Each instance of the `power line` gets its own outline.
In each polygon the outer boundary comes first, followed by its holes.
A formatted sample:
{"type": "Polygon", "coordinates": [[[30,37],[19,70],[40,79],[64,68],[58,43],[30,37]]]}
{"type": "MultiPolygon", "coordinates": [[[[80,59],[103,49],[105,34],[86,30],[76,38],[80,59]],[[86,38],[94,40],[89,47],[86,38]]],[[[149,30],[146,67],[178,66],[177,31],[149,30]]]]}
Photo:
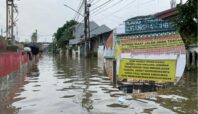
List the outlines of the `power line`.
{"type": "MultiPolygon", "coordinates": [[[[122,11],[123,8],[127,9],[130,5],[133,4],[136,0],[134,0],[130,2],[125,5],[117,10],[113,12],[109,12],[109,14],[107,14],[116,17],[116,18],[122,18],[115,15],[115,13],[118,13],[118,12],[122,11]]],[[[95,15],[92,16],[94,16],[100,14],[100,13],[104,13],[102,11],[98,13],[95,13],[95,15]]],[[[113,6],[111,6],[105,9],[109,9],[112,8],[113,6]]],[[[116,4],[119,4],[119,2],[122,2],[122,1],[120,1],[117,3],[116,4]]],[[[105,11],[106,13],[107,11],[105,11]]],[[[115,4],[114,5],[115,5],[115,4]]],[[[104,17],[104,16],[103,17],[104,17]]]]}
{"type": "Polygon", "coordinates": [[[94,2],[94,0],[90,0],[89,2],[90,4],[94,2]]]}
{"type": "MultiPolygon", "coordinates": [[[[79,3],[77,11],[78,12],[79,12],[81,5],[83,1],[84,0],[81,0],[79,3]]],[[[77,13],[74,15],[74,19],[77,17],[78,13],[77,13]]]]}
{"type": "Polygon", "coordinates": [[[101,1],[102,0],[97,0],[96,2],[92,2],[92,6],[95,5],[101,1]]]}
{"type": "MultiPolygon", "coordinates": [[[[80,4],[79,5],[78,11],[77,12],[81,13],[83,7],[84,1],[85,0],[81,0],[80,4]]],[[[78,21],[76,20],[78,20],[80,15],[77,13],[76,14],[74,17],[74,20],[78,21]]]]}
{"type": "Polygon", "coordinates": [[[124,0],[119,0],[119,1],[106,8],[102,10],[98,13],[96,12],[98,11],[93,12],[93,14],[98,15],[99,14],[103,12],[101,11],[106,11],[113,7],[114,7],[122,2],[124,0]],[[97,13],[98,14],[96,14],[96,13],[97,13]]]}
{"type": "Polygon", "coordinates": [[[103,7],[101,6],[105,6],[112,2],[114,0],[109,0],[107,1],[93,9],[90,11],[94,11],[97,10],[97,9],[103,7]]]}
{"type": "Polygon", "coordinates": [[[144,5],[152,2],[156,0],[149,0],[143,3],[140,4],[143,5],[144,5]]]}
{"type": "Polygon", "coordinates": [[[136,0],[134,0],[130,2],[124,6],[113,12],[112,13],[112,14],[117,13],[121,11],[122,11],[123,8],[127,9],[129,5],[133,4],[136,0]]]}
{"type": "Polygon", "coordinates": [[[114,15],[111,16],[99,15],[103,17],[96,18],[99,19],[103,18],[104,20],[112,18],[111,19],[111,21],[113,21],[117,23],[121,21],[119,20],[123,20],[123,18],[118,18],[114,15]],[[116,17],[116,18],[115,19],[115,17],[116,17]]]}
{"type": "MultiPolygon", "coordinates": [[[[115,15],[115,13],[119,13],[117,12],[122,11],[123,8],[127,9],[127,7],[134,3],[136,0],[134,0],[130,2],[125,5],[114,12],[109,12],[109,14],[107,14],[115,17],[117,17],[115,19],[119,18],[122,19],[121,17],[115,15]]],[[[109,9],[113,7],[113,5],[118,4],[123,1],[121,0],[120,1],[105,9],[109,9]]],[[[94,13],[96,14],[92,16],[94,16],[99,14],[103,12],[102,11],[98,13],[94,13]]],[[[110,17],[108,16],[105,18],[105,19],[110,17]]],[[[107,12],[106,10],[105,12],[107,12]]],[[[103,17],[105,17],[104,15],[103,17]]]]}
{"type": "Polygon", "coordinates": [[[77,13],[83,17],[85,16],[83,15],[74,9],[69,6],[65,4],[63,5],[65,6],[77,13]]]}

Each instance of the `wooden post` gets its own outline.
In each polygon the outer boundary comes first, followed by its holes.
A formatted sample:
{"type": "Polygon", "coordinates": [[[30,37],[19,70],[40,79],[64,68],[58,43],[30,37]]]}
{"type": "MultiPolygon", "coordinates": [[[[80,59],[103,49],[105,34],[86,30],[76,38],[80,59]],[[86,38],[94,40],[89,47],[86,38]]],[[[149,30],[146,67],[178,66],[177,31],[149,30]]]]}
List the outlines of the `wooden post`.
{"type": "Polygon", "coordinates": [[[9,23],[8,18],[8,0],[6,0],[6,41],[8,38],[8,21],[9,23]]]}
{"type": "Polygon", "coordinates": [[[117,87],[117,81],[116,68],[116,60],[113,60],[113,86],[114,88],[117,87]]]}
{"type": "Polygon", "coordinates": [[[15,44],[14,31],[14,0],[12,0],[11,3],[11,40],[12,44],[15,44]]]}

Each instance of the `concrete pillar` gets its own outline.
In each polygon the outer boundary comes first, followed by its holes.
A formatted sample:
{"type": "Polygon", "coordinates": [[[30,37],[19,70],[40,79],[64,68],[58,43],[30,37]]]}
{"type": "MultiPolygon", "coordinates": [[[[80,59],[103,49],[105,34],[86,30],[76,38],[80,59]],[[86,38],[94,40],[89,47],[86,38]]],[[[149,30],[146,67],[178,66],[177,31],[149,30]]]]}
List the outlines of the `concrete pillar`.
{"type": "Polygon", "coordinates": [[[74,49],[72,47],[71,51],[71,55],[73,59],[75,55],[74,54],[74,49]]]}
{"type": "Polygon", "coordinates": [[[196,51],[196,59],[195,57],[196,61],[196,67],[198,67],[198,53],[196,51]]]}
{"type": "Polygon", "coordinates": [[[62,57],[62,49],[61,50],[60,48],[59,53],[62,57]]]}
{"type": "Polygon", "coordinates": [[[69,48],[67,48],[66,51],[66,56],[69,56],[69,48]]]}
{"type": "Polygon", "coordinates": [[[65,51],[65,55],[67,56],[67,48],[65,51]]]}
{"type": "Polygon", "coordinates": [[[186,66],[189,71],[190,68],[190,54],[189,50],[187,50],[186,55],[186,66]]]}
{"type": "Polygon", "coordinates": [[[77,50],[78,54],[78,57],[80,57],[80,46],[78,46],[78,52],[77,50]]]}
{"type": "Polygon", "coordinates": [[[195,59],[196,54],[195,56],[196,52],[192,52],[192,66],[196,66],[196,62],[195,64],[196,60],[195,61],[196,57],[195,59]]]}

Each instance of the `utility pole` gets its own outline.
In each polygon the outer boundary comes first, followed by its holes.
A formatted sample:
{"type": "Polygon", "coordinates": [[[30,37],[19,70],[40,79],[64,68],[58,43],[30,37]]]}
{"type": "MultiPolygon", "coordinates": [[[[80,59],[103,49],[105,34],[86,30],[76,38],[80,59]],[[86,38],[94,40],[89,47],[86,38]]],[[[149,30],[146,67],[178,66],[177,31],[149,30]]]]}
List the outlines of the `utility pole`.
{"type": "Polygon", "coordinates": [[[89,8],[91,7],[91,4],[88,4],[87,8],[88,6],[87,10],[88,10],[87,14],[88,28],[88,38],[89,40],[88,51],[90,51],[90,42],[91,44],[90,39],[90,12],[89,8]]]}
{"type": "Polygon", "coordinates": [[[85,9],[84,14],[85,14],[84,17],[84,30],[85,44],[84,48],[85,46],[84,50],[85,48],[84,52],[85,52],[84,56],[86,57],[88,52],[87,45],[87,36],[88,38],[87,34],[87,30],[88,26],[87,21],[87,0],[84,0],[85,5],[84,8],[85,6],[84,11],[85,9]]]}
{"type": "Polygon", "coordinates": [[[8,26],[9,21],[7,20],[9,20],[8,17],[8,9],[9,11],[8,6],[8,0],[6,0],[6,40],[8,39],[9,29],[8,28],[9,24],[8,26]]]}
{"type": "Polygon", "coordinates": [[[15,40],[14,37],[14,0],[6,0],[6,38],[7,40],[11,40],[11,42],[13,45],[15,40]]]}
{"type": "Polygon", "coordinates": [[[88,42],[89,37],[90,39],[90,32],[89,17],[89,8],[91,5],[87,3],[87,0],[84,0],[85,6],[84,10],[85,8],[84,15],[85,13],[84,20],[84,30],[85,44],[85,49],[84,47],[85,51],[83,52],[85,52],[85,56],[87,57],[89,49],[88,42]]]}

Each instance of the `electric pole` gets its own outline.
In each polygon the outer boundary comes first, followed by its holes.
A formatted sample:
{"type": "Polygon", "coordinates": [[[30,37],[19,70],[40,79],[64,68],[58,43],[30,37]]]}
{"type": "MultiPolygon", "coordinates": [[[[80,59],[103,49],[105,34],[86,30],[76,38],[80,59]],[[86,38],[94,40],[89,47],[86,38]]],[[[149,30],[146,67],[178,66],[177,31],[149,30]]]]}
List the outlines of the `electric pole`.
{"type": "Polygon", "coordinates": [[[83,0],[85,1],[84,4],[85,2],[85,7],[84,10],[85,8],[84,14],[85,12],[84,21],[84,30],[85,42],[87,41],[87,0],[83,0]]]}
{"type": "Polygon", "coordinates": [[[88,51],[90,51],[90,12],[89,8],[91,7],[91,4],[88,4],[87,8],[88,6],[87,10],[88,10],[87,14],[88,28],[88,37],[89,41],[88,39],[89,42],[88,51]]]}
{"type": "Polygon", "coordinates": [[[14,0],[6,0],[6,38],[7,40],[11,40],[11,42],[13,45],[15,40],[14,37],[14,0]]]}
{"type": "Polygon", "coordinates": [[[88,54],[89,48],[88,41],[90,37],[90,32],[89,17],[89,8],[91,5],[87,3],[87,0],[84,0],[85,6],[84,10],[85,8],[84,15],[85,13],[84,18],[84,30],[85,44],[85,56],[89,55],[88,54]]]}

